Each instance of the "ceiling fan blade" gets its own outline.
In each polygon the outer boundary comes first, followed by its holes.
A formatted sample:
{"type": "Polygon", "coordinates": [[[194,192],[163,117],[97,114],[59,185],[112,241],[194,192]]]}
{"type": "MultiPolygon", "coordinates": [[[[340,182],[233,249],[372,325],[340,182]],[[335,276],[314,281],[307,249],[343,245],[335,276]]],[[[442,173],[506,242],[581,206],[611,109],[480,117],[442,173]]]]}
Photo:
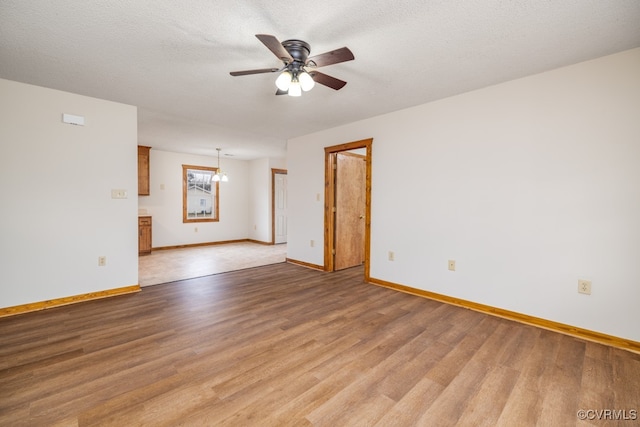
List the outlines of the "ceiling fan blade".
{"type": "Polygon", "coordinates": [[[250,70],[240,71],[231,72],[229,73],[233,76],[239,76],[256,74],[265,73],[271,73],[276,72],[280,69],[278,68],[269,68],[265,69],[260,69],[250,70]]]}
{"type": "Polygon", "coordinates": [[[277,57],[284,62],[288,63],[293,62],[293,59],[289,53],[282,45],[277,38],[271,35],[261,34],[256,34],[256,37],[277,57]]]}
{"type": "Polygon", "coordinates": [[[279,95],[287,95],[288,93],[288,91],[284,91],[280,89],[277,89],[276,93],[274,94],[279,95]]]}
{"type": "Polygon", "coordinates": [[[307,59],[306,65],[312,67],[321,67],[338,63],[349,61],[354,59],[354,55],[347,47],[343,47],[338,49],[311,57],[307,59]]]}
{"type": "Polygon", "coordinates": [[[345,86],[347,82],[317,71],[309,71],[310,76],[311,75],[315,82],[324,85],[333,89],[338,90],[345,86]]]}

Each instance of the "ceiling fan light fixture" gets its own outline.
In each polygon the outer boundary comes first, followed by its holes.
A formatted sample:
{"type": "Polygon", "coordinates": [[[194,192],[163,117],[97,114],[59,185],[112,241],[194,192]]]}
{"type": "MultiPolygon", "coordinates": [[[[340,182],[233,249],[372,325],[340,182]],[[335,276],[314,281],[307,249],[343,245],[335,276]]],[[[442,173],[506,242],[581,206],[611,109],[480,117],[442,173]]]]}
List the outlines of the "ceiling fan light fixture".
{"type": "Polygon", "coordinates": [[[288,95],[293,97],[297,97],[301,96],[302,91],[300,82],[296,80],[295,80],[291,82],[291,83],[288,90],[288,95]]]}
{"type": "Polygon", "coordinates": [[[298,78],[301,88],[303,91],[307,91],[311,90],[314,86],[315,82],[311,76],[311,75],[304,71],[299,74],[298,78]]]}
{"type": "Polygon", "coordinates": [[[280,74],[276,80],[275,84],[276,84],[277,88],[283,91],[287,91],[289,88],[292,82],[292,75],[287,69],[280,74]]]}
{"type": "Polygon", "coordinates": [[[282,68],[266,68],[231,72],[231,76],[243,76],[247,75],[279,72],[275,82],[278,89],[275,94],[280,95],[301,96],[301,92],[311,90],[316,83],[337,90],[343,88],[347,82],[317,71],[316,68],[344,62],[354,60],[354,56],[347,46],[310,57],[311,49],[309,44],[301,40],[291,39],[280,42],[275,36],[266,34],[256,34],[256,36],[283,64],[282,68]],[[305,71],[305,67],[310,67],[312,74],[305,71]]]}

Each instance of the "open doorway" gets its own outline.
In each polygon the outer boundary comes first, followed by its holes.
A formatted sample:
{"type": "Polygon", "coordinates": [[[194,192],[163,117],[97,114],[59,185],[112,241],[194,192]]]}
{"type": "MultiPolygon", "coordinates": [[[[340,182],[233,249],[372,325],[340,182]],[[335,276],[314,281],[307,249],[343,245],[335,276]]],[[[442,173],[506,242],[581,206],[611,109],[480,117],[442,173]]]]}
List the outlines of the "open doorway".
{"type": "Polygon", "coordinates": [[[271,241],[272,244],[281,244],[287,242],[287,183],[288,185],[287,170],[283,169],[278,169],[272,168],[272,197],[271,204],[272,210],[271,215],[272,221],[271,228],[272,232],[271,241]]]}
{"type": "Polygon", "coordinates": [[[369,280],[370,272],[370,239],[371,217],[371,159],[373,138],[325,148],[325,206],[324,267],[325,271],[334,271],[356,265],[364,264],[365,274],[365,280],[369,280]],[[356,199],[364,198],[364,206],[356,199]],[[364,166],[360,167],[358,162],[364,161],[364,166]],[[357,247],[361,247],[360,254],[357,247]]]}

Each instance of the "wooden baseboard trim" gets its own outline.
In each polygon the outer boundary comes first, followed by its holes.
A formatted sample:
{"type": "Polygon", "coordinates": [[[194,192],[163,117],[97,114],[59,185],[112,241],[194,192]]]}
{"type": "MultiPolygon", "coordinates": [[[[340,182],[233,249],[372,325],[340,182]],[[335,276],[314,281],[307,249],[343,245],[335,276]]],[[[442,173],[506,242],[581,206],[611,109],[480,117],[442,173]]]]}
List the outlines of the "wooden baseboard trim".
{"type": "Polygon", "coordinates": [[[247,239],[248,242],[264,245],[274,245],[274,243],[270,242],[260,241],[252,239],[247,239]]]}
{"type": "Polygon", "coordinates": [[[236,240],[231,240],[223,241],[209,242],[189,244],[158,247],[151,248],[153,251],[160,250],[168,250],[175,249],[190,248],[197,247],[210,246],[228,244],[234,243],[249,242],[249,239],[240,239],[236,240]]]}
{"type": "Polygon", "coordinates": [[[323,271],[325,271],[323,266],[313,264],[293,259],[289,258],[286,258],[286,262],[294,264],[313,269],[323,271]]]}
{"type": "Polygon", "coordinates": [[[538,327],[567,335],[602,344],[626,350],[636,353],[640,353],[640,342],[635,341],[613,336],[553,321],[507,310],[449,296],[428,291],[414,288],[374,278],[370,278],[370,283],[407,293],[458,306],[491,315],[538,327]]]}
{"type": "Polygon", "coordinates": [[[250,239],[236,239],[238,240],[233,240],[210,242],[196,243],[192,244],[176,245],[170,246],[156,247],[152,248],[153,251],[162,250],[178,249],[208,246],[220,245],[236,243],[248,242],[265,245],[275,245],[271,242],[267,242],[250,239]]]}
{"type": "Polygon", "coordinates": [[[94,292],[78,295],[37,302],[4,308],[0,308],[0,317],[4,317],[27,313],[82,302],[138,292],[141,290],[140,285],[134,285],[130,286],[94,292]]]}

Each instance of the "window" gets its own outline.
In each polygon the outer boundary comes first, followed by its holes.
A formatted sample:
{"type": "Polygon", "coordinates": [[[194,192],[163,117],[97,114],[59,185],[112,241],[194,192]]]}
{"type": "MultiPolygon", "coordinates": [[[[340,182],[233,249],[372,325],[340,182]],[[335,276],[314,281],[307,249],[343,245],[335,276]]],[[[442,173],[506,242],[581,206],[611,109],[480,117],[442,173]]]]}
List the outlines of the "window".
{"type": "Polygon", "coordinates": [[[183,169],[183,223],[196,222],[208,222],[219,221],[219,199],[218,195],[219,183],[211,180],[217,170],[216,168],[186,165],[182,165],[183,169]]]}

